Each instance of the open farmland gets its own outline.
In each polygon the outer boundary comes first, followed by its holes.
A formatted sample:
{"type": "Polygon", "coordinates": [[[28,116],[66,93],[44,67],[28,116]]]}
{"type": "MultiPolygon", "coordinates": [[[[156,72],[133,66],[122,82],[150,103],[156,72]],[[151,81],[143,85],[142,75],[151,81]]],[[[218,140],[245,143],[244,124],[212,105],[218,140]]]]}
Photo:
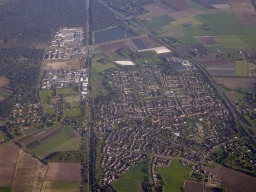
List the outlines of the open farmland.
{"type": "Polygon", "coordinates": [[[187,54],[188,55],[194,56],[191,51],[191,50],[196,49],[197,49],[199,53],[203,54],[204,53],[208,53],[208,50],[201,44],[195,44],[197,45],[192,45],[180,47],[179,50],[187,54]]]}
{"type": "Polygon", "coordinates": [[[237,102],[236,93],[235,91],[228,91],[226,93],[225,91],[225,95],[229,98],[228,99],[233,102],[237,102]]]}
{"type": "Polygon", "coordinates": [[[186,192],[202,192],[204,191],[204,187],[203,184],[198,182],[186,180],[185,184],[186,192]]]}
{"type": "Polygon", "coordinates": [[[191,5],[186,3],[186,0],[178,0],[180,1],[172,0],[166,0],[164,1],[166,5],[168,5],[174,9],[178,11],[188,10],[195,9],[196,9],[195,7],[191,5]]]}
{"type": "Polygon", "coordinates": [[[166,191],[179,192],[182,190],[179,188],[182,188],[187,177],[191,171],[192,170],[190,167],[184,166],[181,164],[179,160],[172,160],[172,161],[169,167],[157,167],[157,174],[161,174],[163,176],[166,183],[165,187],[166,191]]]}
{"type": "Polygon", "coordinates": [[[148,160],[144,160],[146,161],[141,162],[133,168],[128,171],[128,172],[124,174],[122,179],[119,179],[113,182],[113,186],[120,192],[136,191],[137,187],[136,181],[146,181],[147,183],[149,175],[147,171],[143,171],[148,169],[148,160]]]}
{"type": "Polygon", "coordinates": [[[241,76],[245,77],[249,76],[249,63],[246,61],[236,61],[236,76],[241,76]]]}
{"type": "Polygon", "coordinates": [[[77,182],[63,181],[44,181],[42,190],[41,192],[72,192],[79,192],[82,190],[80,190],[82,186],[81,182],[77,182]]]}
{"type": "Polygon", "coordinates": [[[256,178],[245,174],[225,167],[220,165],[216,168],[215,169],[206,167],[204,169],[208,171],[216,174],[216,178],[219,179],[221,179],[221,186],[222,188],[226,188],[229,190],[227,191],[238,192],[242,192],[240,191],[247,192],[254,192],[256,187],[256,178]]]}
{"type": "Polygon", "coordinates": [[[101,49],[109,55],[115,54],[118,49],[125,48],[131,46],[125,41],[120,41],[118,42],[110,43],[99,45],[100,50],[101,49]]]}
{"type": "Polygon", "coordinates": [[[16,162],[18,158],[19,152],[19,147],[12,142],[10,142],[1,146],[0,147],[0,186],[3,187],[7,187],[12,185],[12,183],[14,175],[16,162]]]}
{"type": "Polygon", "coordinates": [[[223,46],[227,48],[233,48],[244,47],[248,47],[248,45],[239,38],[237,36],[233,35],[226,35],[222,36],[215,36],[214,38],[223,46]]]}
{"type": "Polygon", "coordinates": [[[204,36],[200,37],[196,37],[196,38],[199,42],[200,44],[205,45],[218,45],[219,43],[214,37],[208,36],[204,36]]]}
{"type": "Polygon", "coordinates": [[[217,60],[202,62],[201,64],[205,67],[207,71],[213,75],[220,76],[234,76],[235,74],[236,68],[235,70],[236,63],[235,65],[235,60],[231,59],[219,59],[221,60],[217,60]]]}
{"type": "Polygon", "coordinates": [[[256,34],[242,35],[243,34],[239,35],[236,35],[248,45],[255,50],[253,51],[256,51],[256,34]]]}
{"type": "Polygon", "coordinates": [[[49,166],[47,173],[45,177],[45,180],[54,181],[77,181],[81,182],[86,178],[83,178],[83,174],[82,173],[86,171],[84,165],[80,163],[50,163],[49,166]]]}
{"type": "Polygon", "coordinates": [[[143,8],[147,10],[149,12],[144,14],[143,14],[137,17],[141,20],[149,19],[155,17],[168,14],[172,12],[176,12],[177,11],[171,8],[172,7],[167,6],[161,2],[154,2],[156,3],[152,3],[144,5],[143,4],[143,8]]]}
{"type": "Polygon", "coordinates": [[[236,88],[254,89],[256,89],[256,79],[252,78],[226,78],[216,77],[215,79],[217,83],[222,84],[226,87],[231,89],[236,88]]]}
{"type": "Polygon", "coordinates": [[[19,153],[19,157],[17,163],[15,174],[12,187],[12,191],[15,192],[19,191],[20,192],[26,192],[31,191],[36,192],[40,192],[42,181],[43,183],[43,178],[45,174],[46,170],[46,165],[42,164],[38,159],[34,158],[31,154],[27,153],[20,149],[19,153]]]}
{"type": "Polygon", "coordinates": [[[169,25],[170,23],[171,22],[176,20],[167,15],[164,15],[162,16],[155,17],[149,20],[144,21],[144,25],[148,28],[157,28],[165,26],[165,25],[169,25]]]}
{"type": "Polygon", "coordinates": [[[141,37],[140,39],[144,45],[148,48],[153,48],[163,46],[154,39],[148,36],[144,36],[146,37],[141,37]]]}

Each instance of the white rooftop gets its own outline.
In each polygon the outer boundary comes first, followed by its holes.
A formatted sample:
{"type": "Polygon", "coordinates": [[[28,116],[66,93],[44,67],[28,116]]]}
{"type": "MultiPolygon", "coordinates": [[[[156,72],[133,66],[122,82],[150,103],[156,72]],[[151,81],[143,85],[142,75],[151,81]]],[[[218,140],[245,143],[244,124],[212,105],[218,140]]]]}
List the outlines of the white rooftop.
{"type": "Polygon", "coordinates": [[[136,63],[132,61],[115,61],[117,64],[130,66],[135,65],[136,65],[136,63]]]}
{"type": "Polygon", "coordinates": [[[138,50],[138,52],[149,51],[156,51],[158,55],[159,54],[172,52],[170,50],[163,46],[161,47],[159,47],[147,49],[138,50]]]}

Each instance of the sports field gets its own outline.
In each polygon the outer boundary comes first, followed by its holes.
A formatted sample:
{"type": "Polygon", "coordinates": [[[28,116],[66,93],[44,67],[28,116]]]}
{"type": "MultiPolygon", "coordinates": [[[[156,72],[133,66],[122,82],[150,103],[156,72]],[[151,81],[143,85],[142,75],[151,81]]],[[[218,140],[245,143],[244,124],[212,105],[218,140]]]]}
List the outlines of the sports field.
{"type": "Polygon", "coordinates": [[[43,185],[42,192],[73,192],[80,192],[80,187],[81,189],[82,185],[80,182],[62,181],[44,181],[43,185]]]}
{"type": "Polygon", "coordinates": [[[148,163],[150,161],[146,160],[140,163],[136,166],[128,171],[128,172],[124,174],[122,179],[119,179],[113,182],[113,186],[120,192],[136,192],[136,181],[142,181],[149,182],[148,163]]]}
{"type": "Polygon", "coordinates": [[[245,47],[249,47],[246,43],[236,36],[234,35],[224,35],[222,36],[216,36],[214,37],[223,47],[228,48],[234,48],[245,47]]]}
{"type": "Polygon", "coordinates": [[[165,188],[166,191],[179,192],[181,192],[181,188],[182,188],[185,181],[192,170],[192,168],[185,166],[182,165],[179,160],[173,160],[170,165],[169,167],[157,167],[157,174],[161,174],[163,176],[166,183],[165,188]]]}
{"type": "Polygon", "coordinates": [[[63,95],[67,95],[65,96],[70,95],[78,95],[79,94],[77,90],[76,92],[73,87],[69,87],[65,88],[60,88],[56,89],[56,95],[62,94],[63,95]]]}
{"type": "Polygon", "coordinates": [[[247,77],[249,74],[249,65],[247,61],[236,61],[236,76],[240,76],[247,77]]]}

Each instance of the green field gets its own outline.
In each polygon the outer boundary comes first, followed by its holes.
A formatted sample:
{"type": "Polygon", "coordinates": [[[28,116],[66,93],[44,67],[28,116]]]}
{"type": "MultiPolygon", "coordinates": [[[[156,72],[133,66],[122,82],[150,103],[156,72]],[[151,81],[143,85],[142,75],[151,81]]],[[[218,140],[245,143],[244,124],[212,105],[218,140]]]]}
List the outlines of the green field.
{"type": "Polygon", "coordinates": [[[80,182],[62,181],[44,181],[42,189],[42,192],[73,192],[80,192],[80,187],[81,189],[82,185],[80,182]]]}
{"type": "Polygon", "coordinates": [[[217,49],[218,49],[224,53],[228,53],[233,54],[237,52],[232,48],[227,48],[221,45],[211,45],[209,46],[205,46],[206,49],[210,52],[215,52],[212,50],[217,49]]]}
{"type": "Polygon", "coordinates": [[[55,152],[68,151],[75,151],[80,150],[81,140],[81,138],[72,138],[68,140],[67,140],[60,144],[55,147],[52,148],[45,152],[44,155],[46,157],[51,154],[55,152]]]}
{"type": "Polygon", "coordinates": [[[235,96],[238,101],[242,100],[246,95],[242,93],[236,92],[235,91],[235,96]]]}
{"type": "Polygon", "coordinates": [[[208,10],[208,9],[195,3],[195,2],[188,0],[186,2],[186,3],[195,7],[195,8],[199,8],[197,9],[204,11],[208,10]]]}
{"type": "Polygon", "coordinates": [[[78,95],[79,93],[80,92],[76,91],[74,87],[69,87],[65,88],[60,88],[56,89],[56,95],[62,94],[67,96],[68,95],[78,95]]]}
{"type": "Polygon", "coordinates": [[[171,24],[169,23],[175,21],[176,20],[171,17],[167,15],[162,15],[164,16],[160,16],[152,18],[151,21],[144,21],[144,25],[148,28],[158,28],[171,24]]]}
{"type": "Polygon", "coordinates": [[[42,104],[49,104],[51,103],[51,99],[53,95],[54,91],[50,89],[45,90],[47,89],[43,90],[41,90],[39,91],[39,95],[41,103],[42,104]]]}
{"type": "Polygon", "coordinates": [[[65,97],[65,101],[69,103],[78,102],[80,101],[80,96],[67,96],[69,97],[65,97]]]}
{"type": "Polygon", "coordinates": [[[48,154],[47,152],[58,145],[62,144],[63,142],[68,140],[69,139],[69,135],[65,132],[62,133],[52,138],[42,144],[31,150],[31,153],[35,155],[36,156],[40,155],[41,154],[46,155],[44,154],[48,154]]]}
{"type": "Polygon", "coordinates": [[[92,82],[103,81],[105,81],[105,79],[102,75],[98,74],[97,70],[94,68],[90,71],[92,71],[92,82]]]}
{"type": "Polygon", "coordinates": [[[78,108],[74,109],[64,110],[64,116],[67,117],[73,117],[80,116],[82,113],[80,108],[78,108]]]}
{"type": "Polygon", "coordinates": [[[124,174],[122,179],[119,179],[113,182],[113,186],[120,192],[136,192],[136,181],[148,182],[149,181],[148,164],[149,160],[145,160],[137,165],[133,168],[128,171],[128,172],[124,174]]]}
{"type": "Polygon", "coordinates": [[[25,129],[22,131],[26,134],[24,135],[27,135],[34,132],[39,130],[39,129],[35,127],[31,127],[33,128],[25,129]]]}
{"type": "Polygon", "coordinates": [[[158,170],[156,173],[160,175],[161,174],[164,178],[166,183],[165,190],[168,191],[176,192],[180,192],[182,191],[181,188],[182,188],[185,181],[192,170],[192,168],[185,166],[182,165],[179,160],[172,160],[171,165],[168,167],[157,167],[157,171],[158,170]]]}
{"type": "Polygon", "coordinates": [[[236,61],[236,76],[240,76],[247,77],[249,74],[249,65],[247,61],[236,61]]]}
{"type": "Polygon", "coordinates": [[[0,187],[0,192],[11,192],[11,187],[0,187]]]}
{"type": "Polygon", "coordinates": [[[256,35],[254,34],[251,34],[247,35],[236,35],[248,45],[256,51],[256,35]]]}
{"type": "Polygon", "coordinates": [[[49,114],[50,115],[55,114],[55,107],[44,107],[44,114],[49,114]]]}
{"type": "Polygon", "coordinates": [[[0,97],[4,97],[2,98],[7,99],[10,97],[10,94],[5,92],[1,90],[0,91],[0,97]]]}
{"type": "Polygon", "coordinates": [[[107,69],[111,68],[115,68],[116,66],[112,63],[106,63],[108,64],[103,64],[99,65],[96,67],[94,68],[98,71],[96,72],[101,72],[107,69]]]}
{"type": "Polygon", "coordinates": [[[241,39],[234,35],[226,35],[222,36],[216,36],[214,37],[223,47],[228,48],[236,48],[245,47],[249,47],[246,43],[241,40],[241,39]]]}

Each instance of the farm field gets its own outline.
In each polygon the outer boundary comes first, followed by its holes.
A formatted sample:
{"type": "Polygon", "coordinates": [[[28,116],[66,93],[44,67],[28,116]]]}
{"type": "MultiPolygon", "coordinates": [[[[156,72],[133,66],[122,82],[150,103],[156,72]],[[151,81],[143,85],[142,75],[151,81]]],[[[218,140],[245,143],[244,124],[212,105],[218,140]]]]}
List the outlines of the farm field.
{"type": "Polygon", "coordinates": [[[234,91],[228,91],[226,92],[225,93],[226,97],[227,96],[229,100],[233,102],[237,102],[236,92],[234,91]]]}
{"type": "Polygon", "coordinates": [[[196,38],[199,42],[200,44],[205,45],[218,45],[219,43],[214,37],[208,36],[204,36],[200,37],[196,37],[196,38]]]}
{"type": "Polygon", "coordinates": [[[121,48],[125,48],[131,46],[125,41],[118,41],[120,42],[109,43],[101,45],[99,45],[100,50],[101,49],[109,55],[115,54],[117,50],[121,48]]]}
{"type": "Polygon", "coordinates": [[[80,189],[82,186],[81,182],[62,181],[44,181],[42,189],[42,192],[54,192],[80,192],[80,189]]]}
{"type": "Polygon", "coordinates": [[[45,180],[56,181],[77,181],[81,182],[85,179],[82,176],[82,171],[84,168],[83,164],[79,163],[50,163],[48,169],[47,173],[45,177],[45,180]]]}
{"type": "Polygon", "coordinates": [[[74,146],[73,147],[67,145],[71,143],[66,143],[62,146],[58,146],[71,138],[69,134],[73,131],[73,128],[71,127],[65,127],[61,130],[63,130],[63,132],[54,137],[53,137],[47,141],[32,149],[31,152],[33,154],[36,156],[42,154],[45,156],[46,156],[52,153],[52,152],[56,152],[52,149],[56,148],[57,149],[61,149],[63,150],[65,146],[73,148],[78,148],[74,146]]]}
{"type": "Polygon", "coordinates": [[[172,160],[172,161],[169,167],[157,167],[157,169],[156,173],[163,176],[166,182],[165,189],[167,191],[180,192],[187,177],[191,171],[192,170],[190,167],[184,166],[181,164],[179,160],[172,160]]]}
{"type": "Polygon", "coordinates": [[[149,20],[144,21],[144,25],[148,28],[157,28],[165,26],[171,24],[169,23],[176,20],[167,15],[164,15],[162,16],[155,17],[149,20]]]}
{"type": "Polygon", "coordinates": [[[249,47],[246,43],[241,40],[241,39],[234,35],[226,35],[222,36],[216,36],[214,37],[223,47],[228,48],[234,48],[245,47],[249,47]]]}
{"type": "Polygon", "coordinates": [[[256,88],[256,80],[253,78],[232,78],[216,77],[215,80],[217,83],[222,84],[226,87],[231,89],[236,88],[254,89],[256,88]]]}
{"type": "Polygon", "coordinates": [[[216,168],[215,169],[206,167],[204,167],[204,169],[210,172],[216,173],[217,177],[217,179],[221,179],[221,186],[222,188],[226,188],[229,190],[227,191],[239,192],[243,191],[244,192],[253,192],[256,187],[256,178],[245,174],[238,171],[232,170],[221,165],[216,168]]]}
{"type": "Polygon", "coordinates": [[[234,76],[236,71],[235,66],[236,68],[235,60],[229,59],[222,59],[220,60],[214,60],[210,61],[202,62],[202,64],[205,68],[210,73],[213,75],[218,76],[234,76]]]}
{"type": "Polygon", "coordinates": [[[249,63],[246,61],[236,61],[236,76],[241,76],[245,77],[249,76],[249,63]]]}
{"type": "Polygon", "coordinates": [[[192,181],[187,180],[185,183],[186,192],[202,192],[204,191],[204,187],[203,184],[198,182],[192,181]]]}
{"type": "Polygon", "coordinates": [[[0,186],[3,187],[8,187],[12,185],[13,177],[14,177],[16,161],[17,161],[19,154],[19,147],[12,142],[10,142],[0,146],[0,163],[1,161],[0,168],[0,186]],[[12,153],[9,152],[12,151],[12,153]]]}
{"type": "Polygon", "coordinates": [[[241,34],[242,35],[237,35],[237,37],[238,37],[242,40],[248,45],[256,51],[256,34],[243,35],[241,34]]]}
{"type": "Polygon", "coordinates": [[[120,192],[137,191],[136,188],[136,181],[146,181],[146,183],[149,179],[148,166],[148,160],[144,160],[146,161],[141,162],[133,168],[128,171],[128,172],[124,174],[122,179],[119,179],[113,182],[113,186],[120,192]],[[127,187],[124,187],[125,186],[127,187]]]}
{"type": "Polygon", "coordinates": [[[208,10],[208,9],[198,4],[193,1],[189,0],[187,0],[186,3],[200,10],[204,11],[208,10]]]}
{"type": "Polygon", "coordinates": [[[43,164],[37,159],[30,154],[25,152],[21,149],[19,152],[19,157],[17,163],[15,174],[13,181],[12,188],[13,191],[18,191],[22,192],[31,191],[40,191],[41,185],[43,181],[43,178],[45,174],[46,170],[46,165],[43,164]]]}

